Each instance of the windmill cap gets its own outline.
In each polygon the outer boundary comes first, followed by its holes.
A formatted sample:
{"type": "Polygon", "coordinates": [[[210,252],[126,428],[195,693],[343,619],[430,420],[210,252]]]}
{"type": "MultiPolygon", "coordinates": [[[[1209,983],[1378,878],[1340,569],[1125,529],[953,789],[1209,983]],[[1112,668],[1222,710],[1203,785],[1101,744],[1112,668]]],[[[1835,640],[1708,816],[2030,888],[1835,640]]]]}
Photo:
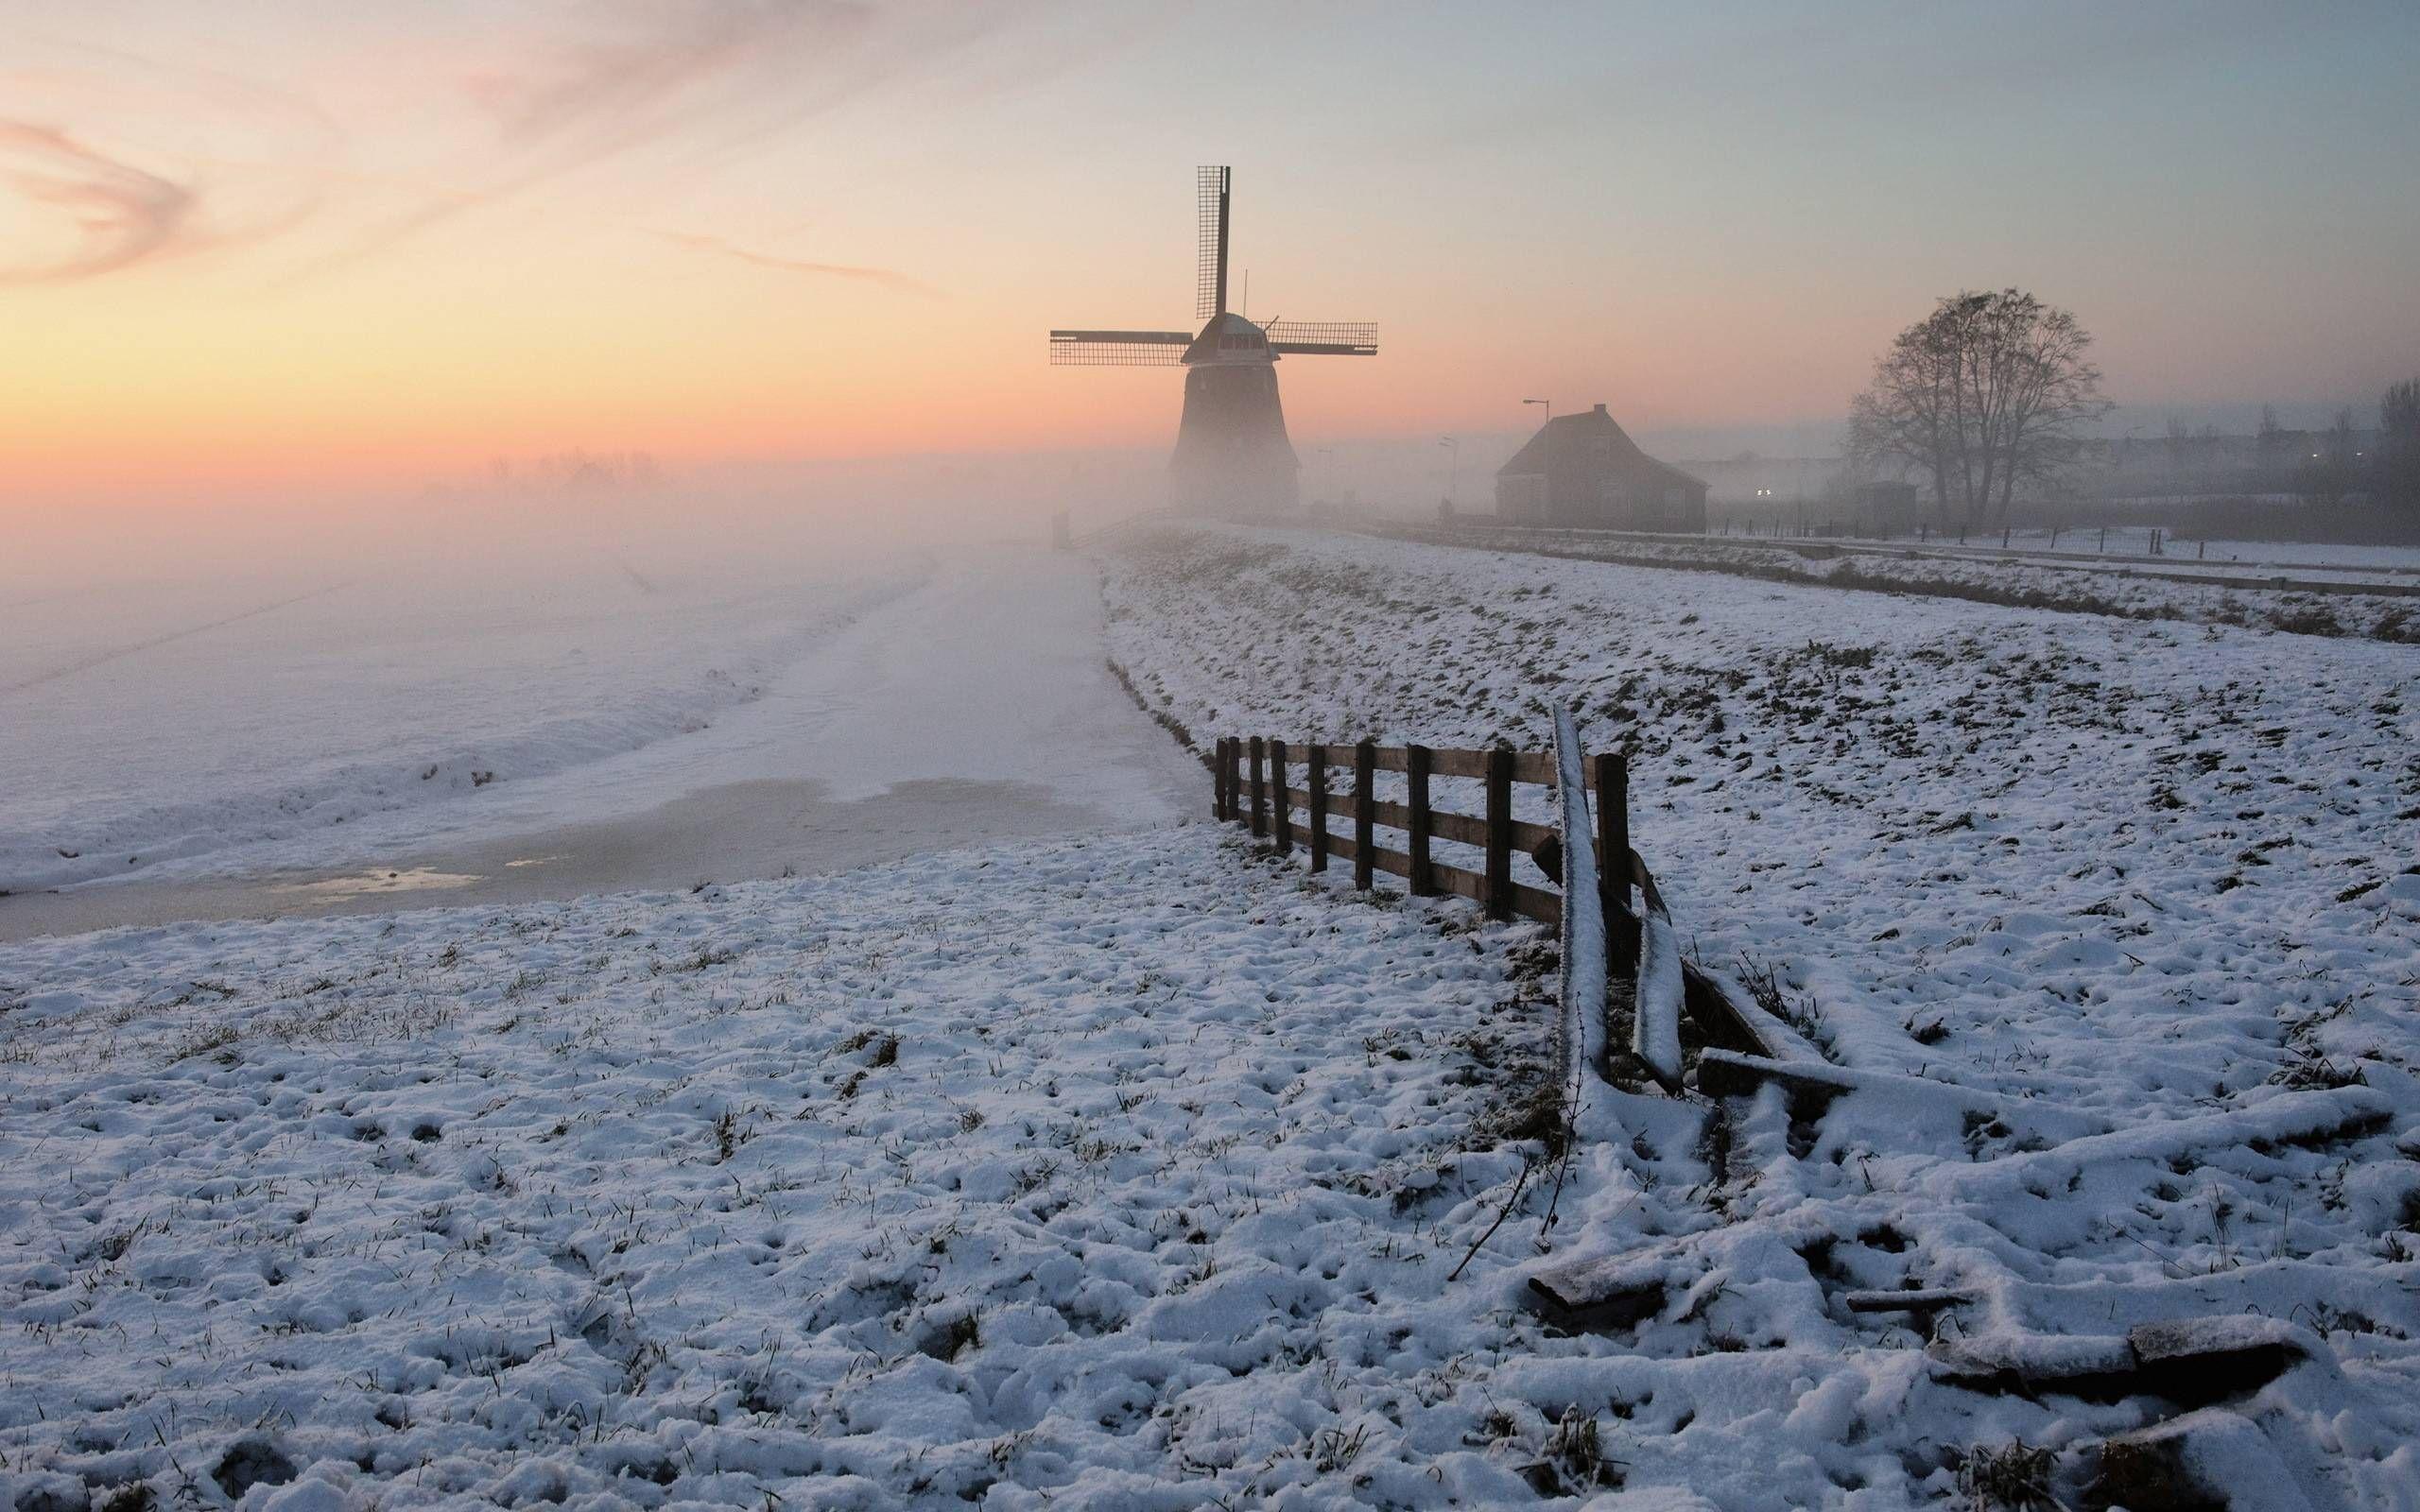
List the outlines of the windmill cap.
{"type": "Polygon", "coordinates": [[[1274,359],[1266,332],[1261,326],[1232,311],[1213,316],[1186,350],[1180,361],[1186,366],[1223,362],[1269,362],[1274,359]]]}

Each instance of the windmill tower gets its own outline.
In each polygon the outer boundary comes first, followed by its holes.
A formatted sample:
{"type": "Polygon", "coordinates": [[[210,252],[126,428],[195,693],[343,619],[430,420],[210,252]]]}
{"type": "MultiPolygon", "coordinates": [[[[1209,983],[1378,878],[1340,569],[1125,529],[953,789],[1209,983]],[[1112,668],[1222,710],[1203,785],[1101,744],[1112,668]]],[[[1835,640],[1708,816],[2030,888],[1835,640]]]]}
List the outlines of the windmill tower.
{"type": "Polygon", "coordinates": [[[1287,435],[1273,365],[1288,355],[1375,355],[1374,324],[1363,322],[1253,321],[1228,309],[1230,169],[1222,165],[1200,168],[1197,318],[1206,321],[1199,331],[1054,330],[1049,333],[1050,362],[1058,366],[1184,366],[1186,373],[1183,416],[1170,467],[1173,501],[1178,509],[1199,513],[1260,514],[1290,510],[1299,505],[1298,460],[1287,435]]]}

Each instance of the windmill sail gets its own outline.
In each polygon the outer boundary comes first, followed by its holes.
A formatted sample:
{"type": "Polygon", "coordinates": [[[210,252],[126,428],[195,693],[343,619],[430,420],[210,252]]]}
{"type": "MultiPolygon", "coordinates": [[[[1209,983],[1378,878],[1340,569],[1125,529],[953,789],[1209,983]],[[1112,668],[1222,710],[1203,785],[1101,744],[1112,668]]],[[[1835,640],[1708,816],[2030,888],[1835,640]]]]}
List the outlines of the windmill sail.
{"type": "Polygon", "coordinates": [[[1376,352],[1375,322],[1324,322],[1278,319],[1270,321],[1265,328],[1272,351],[1280,354],[1374,355],[1376,352]]]}
{"type": "Polygon", "coordinates": [[[1197,319],[1208,319],[1226,312],[1227,304],[1228,211],[1231,169],[1226,166],[1204,166],[1198,169],[1198,220],[1197,319]]]}
{"type": "Polygon", "coordinates": [[[1177,366],[1194,336],[1186,332],[1088,330],[1053,330],[1049,335],[1049,360],[1052,365],[1095,366],[1177,366]]]}

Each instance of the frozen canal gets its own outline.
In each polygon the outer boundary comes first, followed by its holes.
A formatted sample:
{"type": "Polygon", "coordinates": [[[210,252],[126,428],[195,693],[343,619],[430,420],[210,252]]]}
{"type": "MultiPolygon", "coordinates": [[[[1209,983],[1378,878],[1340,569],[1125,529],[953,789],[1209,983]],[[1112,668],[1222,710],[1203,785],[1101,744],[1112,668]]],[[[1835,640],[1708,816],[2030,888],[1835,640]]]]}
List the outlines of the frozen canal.
{"type": "Polygon", "coordinates": [[[0,902],[0,938],[182,919],[354,912],[406,905],[537,900],[837,869],[995,838],[1162,822],[1206,803],[1206,776],[1134,707],[1105,668],[1092,566],[1031,547],[995,546],[936,553],[918,576],[892,576],[856,594],[854,615],[762,675],[744,698],[632,747],[413,803],[344,809],[321,822],[266,825],[113,880],[19,889],[0,902]]]}

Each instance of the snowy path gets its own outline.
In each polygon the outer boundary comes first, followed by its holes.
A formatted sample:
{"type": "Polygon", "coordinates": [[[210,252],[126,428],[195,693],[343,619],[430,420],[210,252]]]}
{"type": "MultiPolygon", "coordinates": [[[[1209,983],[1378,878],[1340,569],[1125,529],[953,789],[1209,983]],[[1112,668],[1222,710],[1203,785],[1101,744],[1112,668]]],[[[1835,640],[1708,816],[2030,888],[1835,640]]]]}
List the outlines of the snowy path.
{"type": "Polygon", "coordinates": [[[461,902],[503,902],[841,868],[1007,836],[1165,823],[1206,802],[1206,777],[1137,711],[1104,667],[1093,566],[1035,549],[994,548],[945,557],[924,586],[868,613],[704,730],[525,781],[498,782],[439,809],[372,815],[293,840],[217,851],[125,882],[0,899],[0,938],[180,919],[323,914],[461,902]]]}

